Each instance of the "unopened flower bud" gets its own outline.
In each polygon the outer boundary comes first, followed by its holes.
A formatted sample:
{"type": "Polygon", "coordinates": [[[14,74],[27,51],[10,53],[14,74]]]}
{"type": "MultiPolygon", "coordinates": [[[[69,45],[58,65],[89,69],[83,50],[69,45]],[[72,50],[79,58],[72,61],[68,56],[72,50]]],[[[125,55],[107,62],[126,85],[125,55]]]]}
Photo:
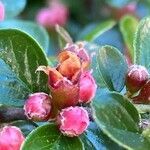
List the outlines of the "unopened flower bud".
{"type": "Polygon", "coordinates": [[[58,121],[60,131],[65,135],[69,136],[70,137],[78,136],[84,132],[87,128],[89,124],[89,117],[87,112],[84,108],[76,106],[77,107],[69,107],[62,110],[57,118],[57,123],[58,121]]]}
{"type": "Polygon", "coordinates": [[[142,88],[138,96],[134,97],[133,100],[135,103],[149,104],[150,104],[150,79],[142,88]]]}
{"type": "Polygon", "coordinates": [[[86,103],[90,102],[94,97],[96,92],[97,86],[95,81],[93,77],[90,72],[83,72],[81,75],[79,85],[80,90],[79,93],[79,102],[86,103]]]}
{"type": "Polygon", "coordinates": [[[126,86],[128,91],[132,93],[134,93],[138,91],[138,90],[142,88],[143,85],[147,82],[149,75],[148,71],[147,70],[144,66],[136,65],[132,65],[131,67],[130,65],[126,78],[126,86]]]}
{"type": "Polygon", "coordinates": [[[24,139],[24,137],[21,131],[18,127],[12,126],[6,126],[1,129],[0,130],[0,150],[20,150],[21,144],[23,143],[24,139]]]}
{"type": "Polygon", "coordinates": [[[38,93],[31,94],[28,98],[24,106],[25,114],[28,118],[34,121],[47,121],[49,119],[51,111],[51,98],[47,94],[42,92],[38,92],[38,93]]]}

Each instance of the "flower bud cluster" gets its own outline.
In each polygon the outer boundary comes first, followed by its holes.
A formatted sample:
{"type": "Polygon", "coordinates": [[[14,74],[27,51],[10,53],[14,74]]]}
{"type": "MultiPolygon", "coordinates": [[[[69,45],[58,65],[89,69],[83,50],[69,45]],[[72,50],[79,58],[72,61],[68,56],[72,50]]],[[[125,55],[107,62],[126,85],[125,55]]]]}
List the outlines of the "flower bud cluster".
{"type": "Polygon", "coordinates": [[[48,66],[39,66],[36,71],[43,71],[47,74],[48,78],[48,84],[50,91],[49,95],[43,92],[39,92],[29,95],[24,106],[25,114],[28,118],[34,121],[47,121],[51,119],[55,119],[58,125],[60,130],[63,134],[71,137],[80,135],[86,130],[89,124],[89,119],[88,112],[82,107],[78,106],[84,103],[85,104],[90,103],[94,97],[96,92],[97,86],[91,72],[88,68],[90,64],[90,59],[84,47],[84,43],[79,43],[75,44],[67,44],[65,48],[59,53],[58,58],[58,64],[56,67],[52,68],[48,66]]]}

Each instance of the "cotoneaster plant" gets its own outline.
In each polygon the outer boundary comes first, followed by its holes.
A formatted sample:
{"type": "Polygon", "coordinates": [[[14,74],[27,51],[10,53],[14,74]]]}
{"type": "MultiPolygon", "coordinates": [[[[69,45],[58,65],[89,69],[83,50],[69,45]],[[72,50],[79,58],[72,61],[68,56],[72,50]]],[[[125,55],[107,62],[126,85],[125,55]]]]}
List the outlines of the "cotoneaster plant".
{"type": "Polygon", "coordinates": [[[150,65],[149,61],[150,53],[149,37],[150,33],[150,17],[143,19],[139,24],[135,36],[133,45],[134,51],[132,60],[132,66],[128,65],[125,56],[116,48],[108,45],[104,46],[98,46],[85,41],[73,42],[68,33],[62,28],[57,25],[57,31],[60,35],[60,39],[62,44],[61,50],[57,56],[57,63],[54,64],[45,54],[38,43],[27,34],[19,30],[13,29],[4,29],[0,30],[0,80],[1,84],[0,89],[0,120],[1,124],[0,135],[0,148],[3,150],[19,150],[35,150],[41,149],[46,150],[53,149],[58,150],[62,149],[69,150],[90,150],[113,149],[118,150],[122,149],[145,150],[149,150],[150,144],[150,125],[148,117],[145,115],[149,113],[150,95],[150,78],[149,80],[150,65]]]}

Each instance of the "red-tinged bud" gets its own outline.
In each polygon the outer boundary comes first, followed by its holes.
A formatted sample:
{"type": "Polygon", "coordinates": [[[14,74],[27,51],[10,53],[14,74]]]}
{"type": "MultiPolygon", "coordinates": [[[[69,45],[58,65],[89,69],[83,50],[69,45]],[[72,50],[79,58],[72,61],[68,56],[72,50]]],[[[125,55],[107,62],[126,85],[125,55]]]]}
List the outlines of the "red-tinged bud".
{"type": "Polygon", "coordinates": [[[134,97],[133,100],[135,103],[149,104],[150,104],[150,79],[142,88],[138,96],[134,97]]]}
{"type": "Polygon", "coordinates": [[[39,93],[35,93],[30,95],[29,96],[24,106],[25,114],[28,118],[34,121],[47,121],[49,119],[51,111],[51,99],[48,94],[41,92],[37,92],[39,93]]]}
{"type": "Polygon", "coordinates": [[[20,150],[21,145],[23,142],[25,138],[24,137],[21,131],[18,127],[12,126],[6,126],[1,129],[0,130],[0,150],[20,150]]]}
{"type": "Polygon", "coordinates": [[[55,108],[56,106],[60,111],[63,108],[71,106],[74,106],[78,104],[79,94],[79,88],[78,84],[74,84],[67,79],[66,78],[62,78],[64,79],[58,82],[57,83],[54,88],[52,87],[50,87],[52,99],[53,99],[53,103],[55,104],[55,108]]]}
{"type": "Polygon", "coordinates": [[[60,113],[57,118],[57,120],[59,127],[60,131],[65,135],[71,137],[78,136],[84,132],[87,128],[89,124],[89,117],[87,112],[84,108],[76,106],[77,107],[70,107],[63,109],[60,113]]]}
{"type": "Polygon", "coordinates": [[[126,78],[126,86],[128,91],[132,93],[134,93],[141,89],[143,85],[147,82],[149,75],[149,74],[146,68],[142,66],[138,65],[132,65],[131,67],[130,65],[126,78]]]}
{"type": "Polygon", "coordinates": [[[90,72],[83,72],[80,77],[79,88],[80,88],[79,97],[79,102],[83,103],[87,103],[91,101],[94,97],[96,92],[97,86],[95,81],[93,77],[90,72]]]}
{"type": "Polygon", "coordinates": [[[3,3],[0,1],[0,21],[3,21],[4,20],[5,10],[3,3]]]}

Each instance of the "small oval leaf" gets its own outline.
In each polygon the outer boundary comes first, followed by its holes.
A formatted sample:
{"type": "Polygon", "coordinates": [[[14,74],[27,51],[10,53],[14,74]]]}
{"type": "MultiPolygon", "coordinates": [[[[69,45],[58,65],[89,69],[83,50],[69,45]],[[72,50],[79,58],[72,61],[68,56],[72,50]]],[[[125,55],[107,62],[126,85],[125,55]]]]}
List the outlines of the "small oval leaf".
{"type": "Polygon", "coordinates": [[[22,150],[56,150],[75,150],[73,149],[80,150],[84,150],[84,146],[79,138],[77,137],[72,138],[65,136],[62,135],[56,126],[57,125],[51,124],[47,124],[49,125],[46,125],[39,127],[28,135],[22,147],[22,150]]]}
{"type": "Polygon", "coordinates": [[[46,57],[42,50],[36,42],[28,35],[18,30],[12,29],[2,29],[4,30],[0,30],[0,63],[1,67],[0,68],[3,69],[0,73],[1,84],[0,89],[0,103],[8,105],[17,106],[22,106],[25,99],[27,95],[33,92],[36,92],[41,91],[46,92],[48,91],[47,82],[47,78],[45,74],[41,73],[40,72],[36,73],[35,72],[38,66],[43,65],[47,66],[48,64],[46,57]]]}
{"type": "Polygon", "coordinates": [[[99,69],[104,80],[108,88],[113,91],[121,91],[124,87],[125,82],[125,78],[127,71],[127,64],[123,56],[119,51],[119,50],[114,47],[110,46],[102,46],[100,49],[98,54],[97,55],[97,59],[99,67],[99,69]]]}
{"type": "Polygon", "coordinates": [[[97,94],[92,104],[95,116],[95,121],[96,119],[97,124],[106,135],[121,146],[122,146],[127,149],[144,150],[149,150],[150,144],[150,142],[141,135],[141,131],[139,127],[139,121],[140,121],[138,112],[133,105],[133,104],[130,103],[128,99],[121,95],[117,93],[113,92],[105,92],[107,93],[97,94]]]}

